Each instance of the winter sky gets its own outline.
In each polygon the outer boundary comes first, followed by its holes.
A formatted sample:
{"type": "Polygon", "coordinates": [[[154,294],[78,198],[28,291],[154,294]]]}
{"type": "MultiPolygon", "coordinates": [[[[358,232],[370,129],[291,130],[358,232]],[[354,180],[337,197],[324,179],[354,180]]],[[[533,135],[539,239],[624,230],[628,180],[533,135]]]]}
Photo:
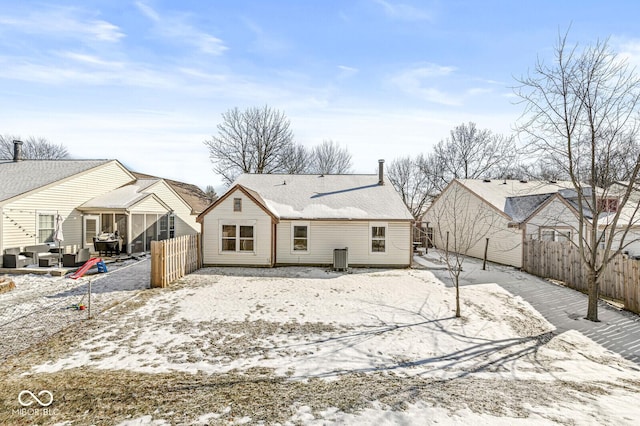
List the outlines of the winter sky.
{"type": "Polygon", "coordinates": [[[550,59],[559,33],[571,27],[569,41],[583,45],[609,37],[612,48],[640,64],[639,3],[631,0],[531,1],[303,0],[141,1],[60,1],[0,0],[0,133],[24,136],[41,136],[66,145],[75,158],[116,158],[133,170],[221,189],[221,179],[213,173],[203,141],[215,133],[224,110],[268,105],[288,115],[297,143],[311,146],[329,138],[348,147],[353,156],[355,173],[376,173],[378,160],[426,152],[459,123],[473,121],[498,133],[509,133],[522,110],[512,93],[516,80],[534,66],[537,58],[550,59]]]}

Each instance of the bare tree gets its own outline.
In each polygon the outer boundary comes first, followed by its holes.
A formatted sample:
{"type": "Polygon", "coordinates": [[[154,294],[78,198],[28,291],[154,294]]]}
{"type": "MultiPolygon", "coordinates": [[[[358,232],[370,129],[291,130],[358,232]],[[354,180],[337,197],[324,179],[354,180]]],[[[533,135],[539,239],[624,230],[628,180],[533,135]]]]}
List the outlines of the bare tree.
{"type": "Polygon", "coordinates": [[[312,162],[310,172],[320,174],[342,174],[349,173],[352,167],[351,156],[346,147],[342,148],[339,144],[331,140],[324,140],[322,143],[312,148],[311,159],[312,162]]]}
{"type": "Polygon", "coordinates": [[[210,159],[214,165],[214,171],[222,176],[225,182],[230,185],[240,173],[275,173],[284,172],[287,156],[290,152],[293,141],[293,134],[290,128],[290,123],[283,112],[265,106],[261,108],[253,107],[241,112],[237,107],[222,113],[223,121],[217,127],[219,133],[209,140],[203,141],[209,150],[210,159]]]}
{"type": "Polygon", "coordinates": [[[218,196],[216,192],[214,187],[211,185],[207,185],[204,192],[209,202],[211,203],[215,202],[218,198],[218,196]]]}
{"type": "MultiPolygon", "coordinates": [[[[24,159],[52,160],[65,159],[70,157],[66,147],[61,144],[55,144],[42,137],[30,136],[23,140],[22,150],[22,155],[24,159]]],[[[9,135],[0,135],[0,159],[12,159],[14,155],[14,140],[22,140],[20,137],[9,135]]]]}
{"type": "Polygon", "coordinates": [[[597,303],[601,276],[613,258],[629,244],[630,230],[638,221],[637,197],[632,197],[640,168],[640,150],[638,146],[638,112],[640,97],[640,80],[626,62],[611,51],[606,42],[598,42],[579,51],[577,46],[568,47],[567,34],[558,36],[554,60],[549,66],[539,59],[532,73],[520,79],[516,94],[521,98],[524,108],[520,128],[530,139],[533,146],[569,178],[575,191],[578,224],[574,231],[579,236],[575,243],[581,253],[582,261],[588,271],[588,306],[586,319],[598,321],[597,303]],[[626,169],[623,174],[632,183],[623,191],[610,192],[611,184],[621,176],[619,168],[621,157],[626,157],[626,169]]]}
{"type": "Polygon", "coordinates": [[[428,203],[435,195],[436,189],[432,173],[433,171],[431,167],[430,160],[422,155],[418,155],[415,159],[410,156],[394,159],[390,164],[387,171],[388,178],[401,196],[405,204],[416,220],[421,217],[428,203]]]}
{"type": "Polygon", "coordinates": [[[451,279],[456,289],[456,318],[461,316],[459,283],[465,259],[472,253],[481,252],[488,237],[498,235],[502,232],[497,222],[499,217],[487,203],[479,202],[476,196],[466,189],[458,181],[453,180],[431,205],[425,214],[425,219],[434,226],[434,245],[445,252],[444,258],[451,279]]]}
{"type": "Polygon", "coordinates": [[[516,159],[516,150],[514,137],[494,134],[488,129],[481,130],[477,128],[475,123],[469,121],[468,125],[463,123],[451,130],[449,138],[440,141],[434,148],[434,153],[441,168],[439,183],[441,189],[454,178],[473,179],[492,177],[500,177],[516,159]]]}
{"type": "Polygon", "coordinates": [[[283,172],[290,174],[298,174],[310,172],[312,164],[312,154],[307,148],[302,145],[296,144],[291,144],[285,151],[283,154],[283,172]]]}

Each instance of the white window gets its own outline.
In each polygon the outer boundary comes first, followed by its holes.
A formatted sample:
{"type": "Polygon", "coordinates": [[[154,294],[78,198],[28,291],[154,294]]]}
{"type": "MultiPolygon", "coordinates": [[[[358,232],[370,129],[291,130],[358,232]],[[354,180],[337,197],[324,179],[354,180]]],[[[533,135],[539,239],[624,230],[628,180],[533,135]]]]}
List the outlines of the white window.
{"type": "Polygon", "coordinates": [[[571,231],[567,230],[556,230],[555,237],[555,241],[562,242],[566,242],[571,241],[571,231]]]}
{"type": "Polygon", "coordinates": [[[554,234],[555,234],[553,229],[541,229],[541,235],[540,239],[543,241],[554,241],[554,234]]]}
{"type": "Polygon", "coordinates": [[[174,238],[175,236],[175,215],[171,214],[170,216],[169,214],[169,238],[174,238]]]}
{"type": "Polygon", "coordinates": [[[239,251],[250,252],[254,252],[254,230],[253,226],[239,226],[239,251]]]}
{"type": "Polygon", "coordinates": [[[220,247],[222,252],[254,252],[255,240],[254,225],[228,224],[221,224],[221,238],[220,247]]]}
{"type": "Polygon", "coordinates": [[[386,224],[372,224],[371,227],[371,233],[370,237],[371,243],[370,245],[371,249],[371,253],[386,253],[386,231],[387,227],[386,224]]]}
{"type": "Polygon", "coordinates": [[[55,214],[47,214],[39,213],[38,216],[38,222],[37,237],[38,243],[42,243],[49,242],[53,241],[53,237],[55,230],[55,214]]]}
{"type": "Polygon", "coordinates": [[[308,222],[293,222],[291,226],[292,244],[292,252],[297,253],[308,253],[309,249],[309,242],[310,234],[309,229],[310,227],[308,222]]]}
{"type": "Polygon", "coordinates": [[[242,210],[242,199],[240,198],[234,198],[233,203],[233,211],[236,212],[241,212],[242,210]]]}
{"type": "Polygon", "coordinates": [[[566,242],[571,240],[571,230],[566,229],[564,230],[545,228],[540,229],[540,240],[545,241],[566,242]]]}
{"type": "Polygon", "coordinates": [[[236,252],[236,225],[222,225],[222,251],[231,251],[236,252]]]}

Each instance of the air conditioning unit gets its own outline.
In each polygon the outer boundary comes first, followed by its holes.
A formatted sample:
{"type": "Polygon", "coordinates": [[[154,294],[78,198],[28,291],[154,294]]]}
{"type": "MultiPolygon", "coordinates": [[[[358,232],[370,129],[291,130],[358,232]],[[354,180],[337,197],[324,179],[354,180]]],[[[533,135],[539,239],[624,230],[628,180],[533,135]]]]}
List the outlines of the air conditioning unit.
{"type": "Polygon", "coordinates": [[[333,269],[337,271],[348,271],[348,247],[343,249],[334,249],[333,264],[333,269]]]}

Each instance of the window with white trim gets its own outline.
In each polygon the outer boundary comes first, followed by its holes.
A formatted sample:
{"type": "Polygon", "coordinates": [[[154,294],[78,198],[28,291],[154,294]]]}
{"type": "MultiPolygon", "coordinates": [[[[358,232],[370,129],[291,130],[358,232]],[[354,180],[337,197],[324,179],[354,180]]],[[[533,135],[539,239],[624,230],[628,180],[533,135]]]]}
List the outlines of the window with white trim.
{"type": "Polygon", "coordinates": [[[236,252],[236,225],[222,225],[222,251],[231,251],[236,252]]]}
{"type": "Polygon", "coordinates": [[[37,233],[38,243],[44,243],[53,241],[53,237],[55,230],[55,214],[48,214],[38,213],[38,226],[37,233]]]}
{"type": "Polygon", "coordinates": [[[221,224],[221,251],[226,252],[254,252],[255,244],[255,240],[254,225],[226,224],[221,224]]]}
{"type": "Polygon", "coordinates": [[[298,223],[294,222],[292,225],[292,251],[300,253],[303,252],[308,252],[309,248],[309,223],[298,223]]]}
{"type": "Polygon", "coordinates": [[[243,226],[239,225],[239,251],[243,252],[254,252],[254,226],[243,226]]]}
{"type": "Polygon", "coordinates": [[[169,229],[169,238],[174,238],[175,236],[175,216],[174,214],[170,214],[168,219],[169,225],[168,223],[169,229]]]}
{"type": "Polygon", "coordinates": [[[242,210],[242,199],[240,198],[234,198],[233,201],[233,211],[236,212],[241,212],[242,210]]]}
{"type": "Polygon", "coordinates": [[[564,242],[571,241],[571,230],[565,229],[567,230],[562,230],[550,228],[542,228],[540,232],[540,239],[543,241],[547,241],[564,242]]]}
{"type": "Polygon", "coordinates": [[[371,253],[382,253],[386,252],[386,226],[382,225],[371,225],[371,253]]]}

